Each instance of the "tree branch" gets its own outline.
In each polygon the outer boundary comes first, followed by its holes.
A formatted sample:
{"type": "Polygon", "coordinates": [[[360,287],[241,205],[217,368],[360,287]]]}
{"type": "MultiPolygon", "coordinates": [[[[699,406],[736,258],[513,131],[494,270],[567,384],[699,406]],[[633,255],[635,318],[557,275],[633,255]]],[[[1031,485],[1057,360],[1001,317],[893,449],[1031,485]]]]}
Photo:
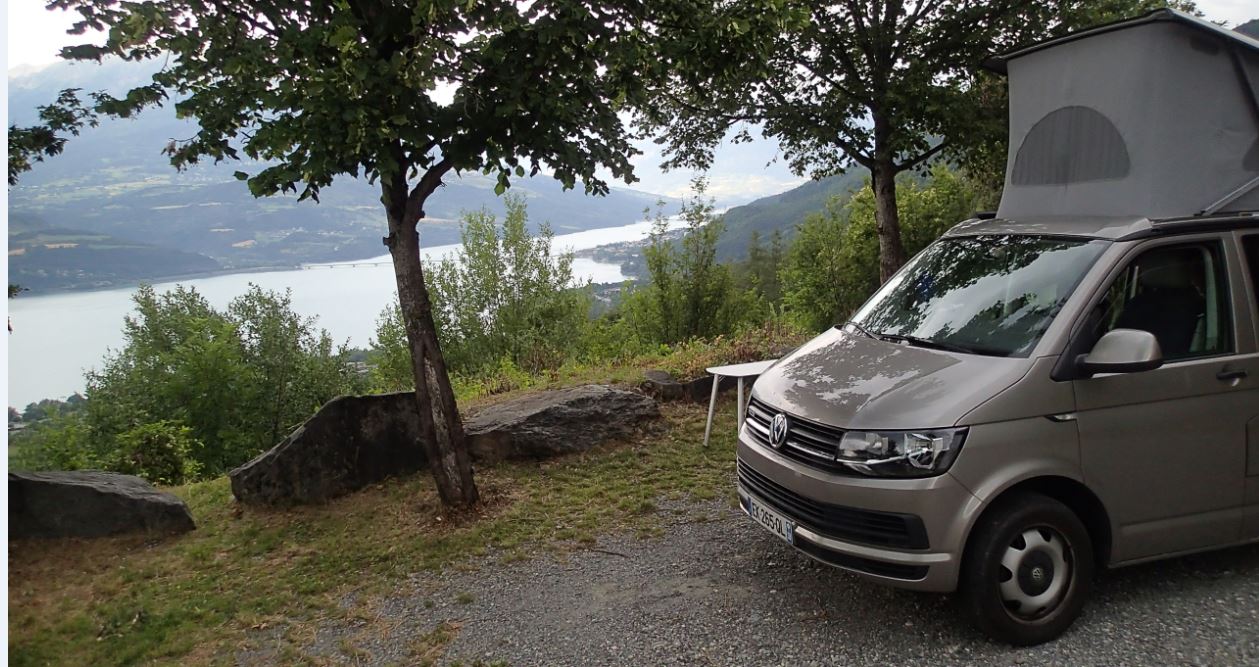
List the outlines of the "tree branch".
{"type": "Polygon", "coordinates": [[[920,155],[912,159],[893,165],[898,172],[911,169],[926,161],[943,150],[949,144],[945,140],[920,155]]]}

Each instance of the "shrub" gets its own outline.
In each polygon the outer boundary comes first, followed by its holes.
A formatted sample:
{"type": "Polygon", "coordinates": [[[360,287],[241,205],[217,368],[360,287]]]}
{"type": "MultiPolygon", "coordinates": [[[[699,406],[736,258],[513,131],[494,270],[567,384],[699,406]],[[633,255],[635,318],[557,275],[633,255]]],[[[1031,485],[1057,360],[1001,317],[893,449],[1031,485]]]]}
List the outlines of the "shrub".
{"type": "Polygon", "coordinates": [[[191,428],[169,421],[164,420],[137,426],[117,436],[115,448],[107,460],[108,470],[137,475],[155,484],[168,485],[179,485],[196,477],[200,467],[198,462],[193,459],[193,453],[203,446],[193,438],[191,428]]]}

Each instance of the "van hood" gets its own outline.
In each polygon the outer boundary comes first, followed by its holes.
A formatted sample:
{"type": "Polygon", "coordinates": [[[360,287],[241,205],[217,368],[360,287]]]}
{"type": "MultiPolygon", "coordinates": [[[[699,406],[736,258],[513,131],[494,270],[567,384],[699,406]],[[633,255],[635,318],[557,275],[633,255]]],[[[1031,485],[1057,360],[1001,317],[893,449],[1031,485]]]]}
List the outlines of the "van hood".
{"type": "Polygon", "coordinates": [[[956,353],[879,340],[833,328],[791,353],[762,374],[754,384],[752,395],[773,409],[843,429],[889,430],[938,428],[954,426],[966,414],[1018,380],[1031,368],[1031,359],[996,357],[956,353]]]}

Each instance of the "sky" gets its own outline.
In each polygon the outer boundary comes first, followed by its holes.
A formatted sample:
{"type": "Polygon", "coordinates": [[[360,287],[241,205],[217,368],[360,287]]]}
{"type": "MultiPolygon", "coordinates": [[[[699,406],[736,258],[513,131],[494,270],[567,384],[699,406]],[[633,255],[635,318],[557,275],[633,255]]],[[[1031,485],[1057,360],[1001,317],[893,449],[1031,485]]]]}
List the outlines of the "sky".
{"type": "MultiPolygon", "coordinates": [[[[46,0],[8,0],[6,68],[10,75],[26,73],[57,61],[59,49],[66,45],[83,43],[85,36],[66,35],[77,14],[60,10],[50,11],[45,8],[46,0]]],[[[805,180],[794,175],[780,162],[769,163],[776,151],[759,141],[751,144],[722,146],[717,152],[709,177],[709,193],[722,206],[734,205],[767,195],[784,191],[805,180]]],[[[689,193],[689,181],[694,174],[687,172],[662,173],[659,169],[660,156],[654,145],[642,144],[645,154],[634,162],[639,180],[632,188],[670,196],[682,196],[689,193]]],[[[1198,0],[1197,5],[1210,21],[1227,21],[1231,27],[1259,16],[1255,0],[1198,0]]]]}

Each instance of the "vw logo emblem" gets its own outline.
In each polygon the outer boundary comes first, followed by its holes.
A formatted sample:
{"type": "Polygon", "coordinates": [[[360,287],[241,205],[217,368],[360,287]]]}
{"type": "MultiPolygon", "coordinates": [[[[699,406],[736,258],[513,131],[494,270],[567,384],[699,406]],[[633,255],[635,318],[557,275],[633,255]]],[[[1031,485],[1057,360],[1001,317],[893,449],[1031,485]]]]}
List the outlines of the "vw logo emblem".
{"type": "Polygon", "coordinates": [[[786,439],[789,428],[788,417],[782,413],[778,413],[772,419],[770,425],[770,442],[771,446],[778,448],[782,446],[786,439]]]}

